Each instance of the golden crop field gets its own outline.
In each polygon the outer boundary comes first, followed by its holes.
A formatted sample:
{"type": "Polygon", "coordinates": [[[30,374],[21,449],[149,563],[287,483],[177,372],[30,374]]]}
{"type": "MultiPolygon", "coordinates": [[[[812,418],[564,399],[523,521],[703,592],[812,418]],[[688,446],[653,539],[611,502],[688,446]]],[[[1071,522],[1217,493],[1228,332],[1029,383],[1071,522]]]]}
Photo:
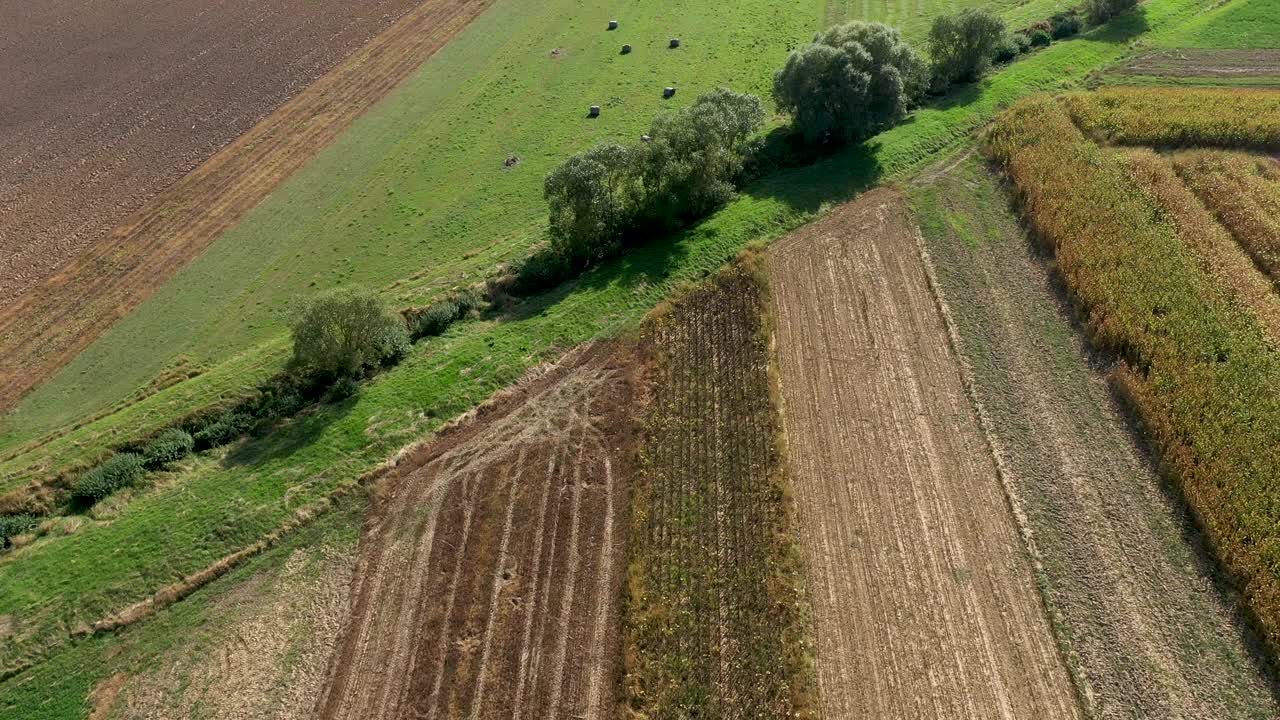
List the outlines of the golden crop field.
{"type": "Polygon", "coordinates": [[[1237,289],[1220,282],[1188,236],[1187,216],[1169,210],[1142,180],[1143,172],[1129,154],[1097,144],[1091,136],[1128,144],[1193,144],[1258,147],[1280,140],[1280,94],[1236,91],[1213,93],[1152,90],[1106,92],[1026,101],[1006,112],[984,136],[985,146],[1010,176],[1032,231],[1055,251],[1058,268],[1087,318],[1087,328],[1095,343],[1122,359],[1111,377],[1133,403],[1167,471],[1174,478],[1227,566],[1239,580],[1252,610],[1273,648],[1280,638],[1280,494],[1274,485],[1280,469],[1280,366],[1274,341],[1237,289]]]}

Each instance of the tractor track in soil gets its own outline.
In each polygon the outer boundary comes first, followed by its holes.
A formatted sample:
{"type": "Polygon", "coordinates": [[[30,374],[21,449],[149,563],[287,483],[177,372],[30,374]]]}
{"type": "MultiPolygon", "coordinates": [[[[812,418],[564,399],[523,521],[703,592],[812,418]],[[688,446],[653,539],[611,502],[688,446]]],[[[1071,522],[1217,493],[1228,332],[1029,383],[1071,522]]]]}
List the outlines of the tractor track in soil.
{"type": "Polygon", "coordinates": [[[314,715],[321,718],[611,718],[615,716],[619,645],[618,628],[630,477],[632,412],[639,384],[629,352],[617,344],[598,344],[580,350],[543,375],[499,399],[472,421],[415,451],[375,488],[374,506],[364,527],[349,616],[314,715]]]}
{"type": "MultiPolygon", "coordinates": [[[[256,99],[249,118],[233,118],[205,131],[150,132],[114,97],[96,100],[112,111],[100,120],[67,126],[71,140],[58,140],[56,124],[37,133],[15,122],[27,109],[0,106],[0,145],[11,157],[0,170],[0,264],[5,280],[0,296],[0,412],[13,406],[23,395],[56,372],[201,252],[435,53],[491,4],[492,0],[429,0],[414,7],[287,103],[279,90],[256,99]],[[36,146],[25,150],[6,134],[16,132],[36,146]],[[244,126],[279,104],[278,109],[247,131],[244,126]],[[85,206],[67,205],[67,198],[85,197],[85,206]],[[49,165],[46,176],[33,175],[35,165],[49,165]],[[209,158],[181,179],[175,175],[209,158]],[[30,266],[25,280],[14,269],[30,266]],[[212,149],[235,138],[214,155],[212,149]],[[60,143],[77,149],[59,152],[60,143]]],[[[229,78],[193,84],[197,99],[179,96],[194,105],[202,92],[223,99],[239,89],[233,69],[229,78]]],[[[191,122],[181,101],[156,122],[165,130],[191,122]]],[[[0,59],[14,65],[14,39],[0,33],[0,59]]],[[[166,99],[174,89],[159,81],[149,92],[166,99]]],[[[180,72],[163,74],[168,83],[185,84],[180,72]]],[[[229,57],[252,53],[232,47],[229,57]]],[[[93,108],[93,96],[78,102],[93,108]]],[[[250,69],[266,61],[255,56],[250,69]]],[[[93,22],[90,14],[77,22],[93,22]]]]}

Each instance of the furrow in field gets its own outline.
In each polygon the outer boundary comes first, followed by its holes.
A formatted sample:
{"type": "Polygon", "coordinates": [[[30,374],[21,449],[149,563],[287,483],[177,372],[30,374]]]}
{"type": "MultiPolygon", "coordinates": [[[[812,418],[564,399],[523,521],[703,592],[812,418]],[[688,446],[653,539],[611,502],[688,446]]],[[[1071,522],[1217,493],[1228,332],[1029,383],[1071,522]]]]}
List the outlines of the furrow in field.
{"type": "Polygon", "coordinates": [[[1052,637],[1027,556],[997,472],[963,387],[959,368],[928,286],[911,219],[899,195],[878,189],[778,243],[769,253],[769,268],[777,318],[784,420],[815,614],[819,691],[826,718],[1080,718],[1074,690],[1052,637]]]}

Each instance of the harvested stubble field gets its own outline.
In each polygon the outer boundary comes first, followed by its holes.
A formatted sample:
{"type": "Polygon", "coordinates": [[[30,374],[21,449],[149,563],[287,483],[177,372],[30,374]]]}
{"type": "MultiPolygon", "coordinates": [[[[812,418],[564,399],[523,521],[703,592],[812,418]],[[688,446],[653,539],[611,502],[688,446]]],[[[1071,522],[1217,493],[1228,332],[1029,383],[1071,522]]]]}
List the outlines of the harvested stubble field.
{"type": "Polygon", "coordinates": [[[0,172],[0,359],[0,411],[6,410],[155,291],[396,86],[490,4],[491,0],[381,0],[374,4],[273,0],[269,6],[240,0],[202,11],[208,0],[184,0],[156,13],[141,2],[83,13],[79,4],[36,3],[25,21],[10,26],[16,42],[0,45],[0,77],[12,79],[11,107],[0,106],[0,147],[9,155],[0,172]],[[115,33],[125,59],[86,50],[65,53],[52,62],[36,46],[99,46],[89,41],[105,26],[115,33]]]}
{"type": "Polygon", "coordinates": [[[1074,689],[1047,621],[1028,557],[987,444],[962,383],[961,372],[930,289],[910,213],[896,191],[876,190],[779,242],[769,252],[769,273],[775,294],[784,420],[817,634],[817,670],[823,715],[832,718],[1081,718],[1074,689]]]}
{"type": "Polygon", "coordinates": [[[1280,474],[1280,361],[1264,321],[1269,311],[1249,306],[1257,291],[1220,280],[1223,258],[1207,257],[1202,239],[1186,239],[1188,213],[1165,210],[1160,193],[1143,189],[1154,174],[1132,163],[1131,156],[1096,145],[1072,122],[1073,116],[1091,130],[1101,124],[1114,130],[1105,134],[1126,141],[1199,138],[1217,147],[1268,141],[1258,133],[1267,122],[1275,123],[1273,110],[1280,94],[1228,92],[1175,94],[1142,90],[1027,101],[1006,112],[985,136],[986,145],[1009,174],[1032,230],[1054,250],[1057,267],[1086,319],[1086,328],[1098,347],[1122,361],[1110,376],[1136,410],[1163,466],[1202,526],[1215,551],[1247,598],[1249,609],[1273,649],[1280,637],[1280,548],[1274,481],[1280,474]],[[1210,123],[1209,107],[1219,109],[1220,117],[1210,123]]]}
{"type": "Polygon", "coordinates": [[[626,616],[627,695],[631,711],[645,718],[815,718],[814,685],[804,624],[806,612],[779,441],[779,428],[770,376],[770,333],[764,318],[767,303],[757,270],[738,265],[682,297],[648,323],[643,335],[652,375],[642,464],[635,491],[626,616]]]}
{"type": "MultiPolygon", "coordinates": [[[[1187,720],[1272,720],[1279,712],[1255,636],[1245,627],[1237,598],[1224,589],[1211,560],[1179,502],[1167,492],[1131,423],[1106,382],[1106,365],[1073,325],[1072,311],[1050,271],[1049,256],[1023,232],[995,171],[971,156],[913,187],[911,198],[973,397],[1032,546],[1042,590],[1059,640],[1078,685],[1087,717],[1110,720],[1128,718],[1183,718],[1187,720]]],[[[1225,269],[1232,259],[1256,279],[1248,261],[1219,227],[1219,234],[1199,239],[1225,269]]],[[[1193,198],[1174,205],[1188,228],[1195,225],[1193,198]]],[[[1266,282],[1261,290],[1278,300],[1266,282]]],[[[1165,162],[1165,175],[1178,182],[1165,162]]]]}
{"type": "Polygon", "coordinates": [[[564,362],[479,410],[479,416],[413,451],[379,484],[362,538],[349,616],[315,714],[321,718],[608,718],[615,717],[619,614],[632,456],[628,430],[638,385],[626,352],[620,345],[595,345],[572,353],[564,362]]]}

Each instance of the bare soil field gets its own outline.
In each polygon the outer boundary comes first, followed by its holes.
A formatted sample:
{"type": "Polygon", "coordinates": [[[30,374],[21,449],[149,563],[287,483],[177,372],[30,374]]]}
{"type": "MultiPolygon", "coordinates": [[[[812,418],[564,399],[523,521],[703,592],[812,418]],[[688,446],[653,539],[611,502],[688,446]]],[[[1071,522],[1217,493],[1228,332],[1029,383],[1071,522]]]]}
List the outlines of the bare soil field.
{"type": "Polygon", "coordinates": [[[235,0],[211,6],[206,0],[186,0],[161,6],[139,0],[107,5],[82,2],[25,3],[3,0],[0,38],[0,286],[0,411],[63,365],[211,243],[485,9],[492,0],[380,0],[372,3],[235,0]]]}
{"type": "Polygon", "coordinates": [[[736,266],[683,298],[647,326],[644,343],[653,379],[645,422],[644,456],[634,495],[634,524],[629,551],[629,598],[626,606],[627,694],[631,710],[646,718],[813,718],[815,685],[807,655],[809,644],[804,623],[805,601],[778,439],[779,426],[769,374],[770,334],[762,316],[768,302],[754,274],[736,266]]]}
{"type": "Polygon", "coordinates": [[[1121,75],[1215,78],[1280,77],[1280,50],[1189,49],[1171,49],[1143,53],[1113,68],[1110,73],[1121,75]]]}
{"type": "MultiPolygon", "coordinates": [[[[911,195],[973,393],[1033,547],[1043,591],[1090,718],[1182,718],[1199,720],[1274,719],[1279,713],[1254,635],[1246,629],[1238,601],[1227,593],[1184,509],[1167,491],[1107,383],[1108,363],[1094,353],[1074,326],[1070,304],[1050,274],[1047,259],[1021,229],[994,177],[975,159],[944,171],[911,195]]],[[[1243,257],[1233,262],[1227,254],[1222,264],[1257,274],[1243,257]]],[[[1200,241],[1208,253],[1231,240],[1200,241]]],[[[1199,223],[1179,219],[1179,228],[1195,228],[1199,223]]]]}
{"type": "Polygon", "coordinates": [[[986,441],[964,388],[961,371],[930,289],[910,213],[897,192],[877,189],[778,242],[770,249],[768,265],[776,306],[784,421],[816,631],[818,685],[824,718],[904,719],[1081,718],[1076,693],[1053,636],[1035,582],[1033,568],[986,441]]]}
{"type": "Polygon", "coordinates": [[[628,433],[638,385],[628,353],[608,344],[577,351],[561,364],[483,409],[478,419],[451,431],[401,460],[399,468],[380,482],[364,531],[353,589],[352,608],[314,716],[324,718],[611,718],[615,717],[619,646],[618,628],[632,448],[628,433]]]}

